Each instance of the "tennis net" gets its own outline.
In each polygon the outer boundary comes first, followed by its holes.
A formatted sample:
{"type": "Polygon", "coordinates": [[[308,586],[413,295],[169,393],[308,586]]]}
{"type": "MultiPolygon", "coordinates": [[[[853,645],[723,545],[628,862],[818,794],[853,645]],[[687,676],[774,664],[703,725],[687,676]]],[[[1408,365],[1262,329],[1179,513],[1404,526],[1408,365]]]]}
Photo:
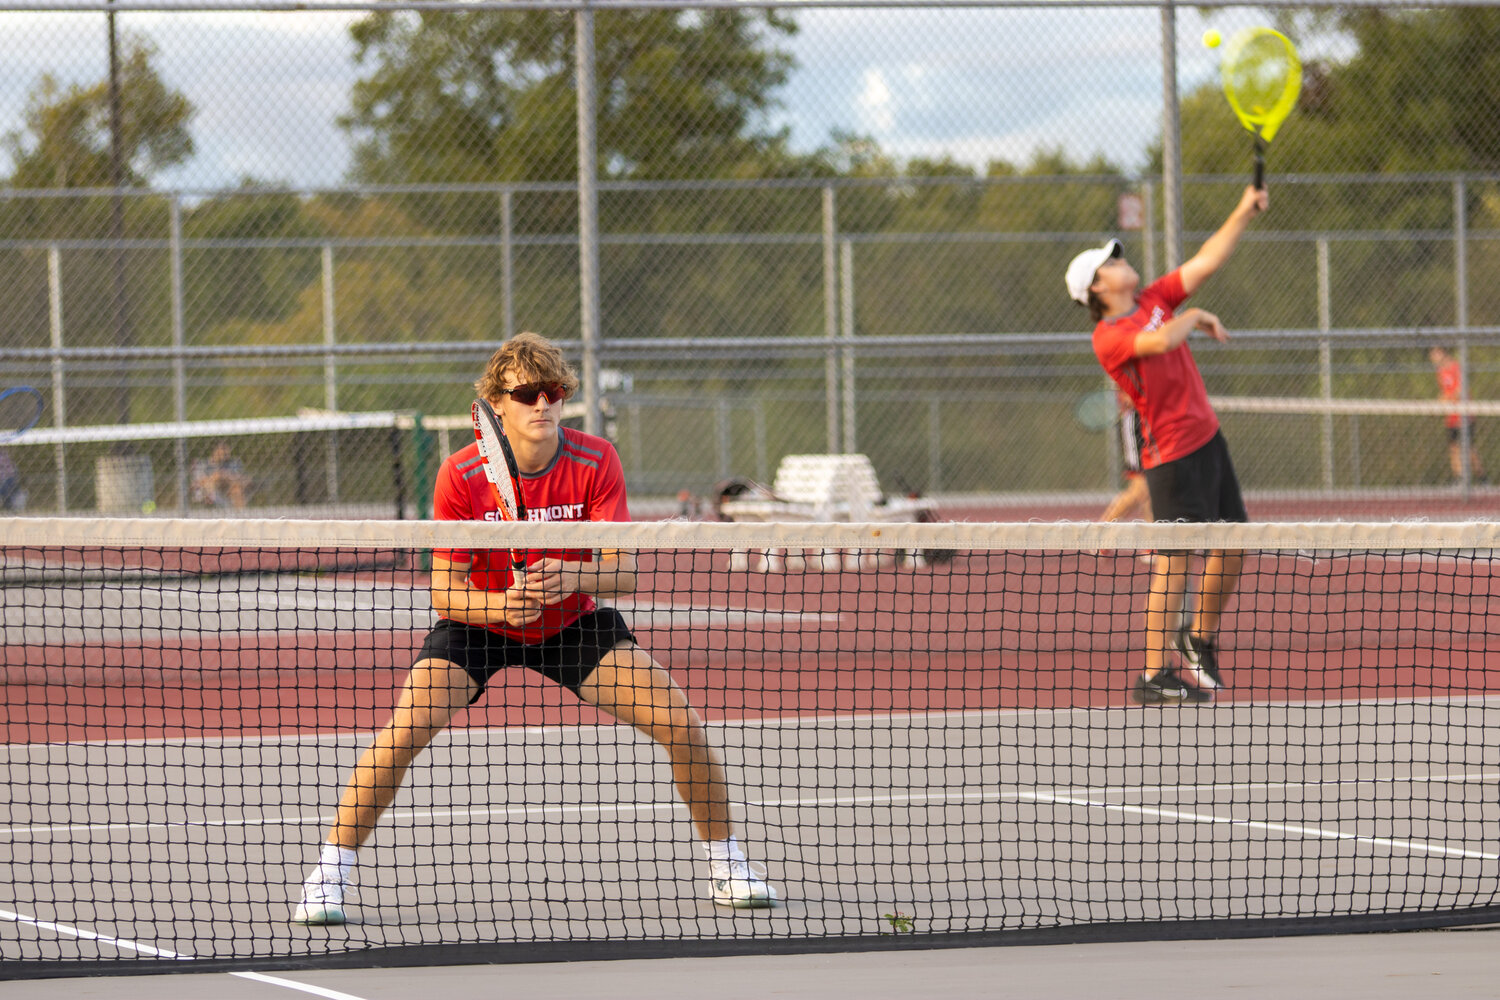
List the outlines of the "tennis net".
{"type": "Polygon", "coordinates": [[[0,976],[358,963],[399,964],[1329,931],[1490,922],[1500,916],[1500,744],[1500,589],[1493,584],[1500,527],[1486,523],[1180,525],[687,523],[594,524],[14,518],[0,521],[0,626],[3,630],[0,820],[0,976]],[[766,910],[716,907],[707,864],[662,747],[529,670],[507,670],[422,753],[360,855],[342,926],[288,923],[357,759],[387,718],[432,622],[431,553],[501,547],[532,550],[624,549],[639,561],[636,591],[608,601],[695,706],[723,763],[739,838],[781,898],[766,910]],[[1132,704],[1152,552],[1244,549],[1245,571],[1218,638],[1227,685],[1212,704],[1163,708],[1132,704]]]}

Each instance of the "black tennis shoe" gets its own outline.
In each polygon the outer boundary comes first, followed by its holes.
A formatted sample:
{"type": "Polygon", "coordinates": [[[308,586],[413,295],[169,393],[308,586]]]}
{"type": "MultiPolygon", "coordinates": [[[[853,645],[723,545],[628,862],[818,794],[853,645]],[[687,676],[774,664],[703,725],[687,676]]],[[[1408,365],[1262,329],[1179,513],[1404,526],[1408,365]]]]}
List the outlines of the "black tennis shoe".
{"type": "Polygon", "coordinates": [[[1167,666],[1153,676],[1138,675],[1131,691],[1131,699],[1140,705],[1204,704],[1212,702],[1214,697],[1211,690],[1186,683],[1173,667],[1167,666]]]}
{"type": "Polygon", "coordinates": [[[1217,689],[1226,687],[1218,666],[1216,645],[1213,639],[1200,638],[1192,634],[1188,626],[1183,626],[1177,634],[1174,645],[1183,663],[1187,676],[1205,688],[1217,689]]]}

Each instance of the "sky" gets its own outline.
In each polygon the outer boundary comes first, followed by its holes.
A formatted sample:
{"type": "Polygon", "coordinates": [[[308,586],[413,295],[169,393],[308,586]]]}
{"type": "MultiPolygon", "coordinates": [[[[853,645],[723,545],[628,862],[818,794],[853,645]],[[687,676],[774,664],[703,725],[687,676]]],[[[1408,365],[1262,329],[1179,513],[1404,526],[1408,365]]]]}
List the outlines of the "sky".
{"type": "MultiPolygon", "coordinates": [[[[772,123],[789,128],[795,148],[805,151],[826,144],[835,128],[871,137],[898,159],[947,156],[980,167],[994,157],[1023,163],[1039,149],[1061,148],[1078,160],[1100,153],[1127,169],[1140,168],[1159,131],[1161,88],[1159,13],[1149,8],[1082,9],[1062,6],[1056,10],[975,8],[794,10],[801,31],[785,45],[797,62],[772,123]]],[[[195,189],[231,186],[246,178],[310,187],[337,185],[348,175],[349,139],[337,125],[357,73],[345,13],[131,13],[118,15],[120,30],[148,36],[158,51],[153,63],[169,85],[185,93],[198,112],[190,125],[197,151],[192,160],[157,177],[156,186],[195,189]]],[[[99,13],[4,13],[0,15],[0,133],[19,126],[27,97],[47,72],[65,84],[95,82],[105,77],[107,62],[105,20],[99,13]]],[[[1205,24],[1195,8],[1178,9],[1179,83],[1184,93],[1215,76],[1214,53],[1199,42],[1205,24]]],[[[1254,16],[1237,10],[1214,14],[1214,25],[1231,31],[1230,17],[1254,16]]]]}

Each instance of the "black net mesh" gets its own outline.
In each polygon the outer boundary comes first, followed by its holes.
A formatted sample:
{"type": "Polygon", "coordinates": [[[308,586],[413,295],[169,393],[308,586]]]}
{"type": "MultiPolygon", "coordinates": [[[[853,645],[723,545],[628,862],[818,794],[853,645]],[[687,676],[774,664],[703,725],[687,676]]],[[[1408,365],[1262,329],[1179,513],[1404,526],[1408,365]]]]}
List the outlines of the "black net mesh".
{"type": "Polygon", "coordinates": [[[1,969],[13,975],[89,964],[183,969],[233,961],[359,962],[401,947],[410,962],[600,953],[615,943],[656,952],[960,943],[1042,933],[1073,939],[1151,932],[1149,924],[1251,934],[1296,927],[1416,926],[1493,918],[1500,855],[1495,654],[1494,525],[642,524],[561,525],[16,519],[0,521],[0,763],[1,969]],[[572,691],[523,666],[500,668],[472,706],[456,705],[369,834],[338,903],[343,924],[290,923],[371,735],[389,722],[432,624],[431,552],[485,546],[625,550],[639,565],[633,593],[605,599],[683,701],[665,722],[628,714],[667,696],[613,659],[607,693],[595,671],[572,691]],[[1137,704],[1153,552],[1244,549],[1245,568],[1216,639],[1223,686],[1202,703],[1137,704]],[[767,906],[729,907],[701,842],[726,812],[767,906]]]}

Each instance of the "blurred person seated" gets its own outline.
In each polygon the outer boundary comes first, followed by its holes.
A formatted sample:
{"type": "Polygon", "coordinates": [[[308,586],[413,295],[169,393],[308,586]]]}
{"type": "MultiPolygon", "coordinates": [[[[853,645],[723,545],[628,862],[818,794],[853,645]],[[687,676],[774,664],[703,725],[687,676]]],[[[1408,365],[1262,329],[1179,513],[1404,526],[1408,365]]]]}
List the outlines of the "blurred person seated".
{"type": "Polygon", "coordinates": [[[7,452],[0,451],[0,512],[21,511],[25,510],[28,494],[23,487],[19,471],[7,452]]]}
{"type": "Polygon", "coordinates": [[[194,462],[192,468],[192,491],[195,502],[215,507],[244,508],[251,486],[250,478],[245,472],[243,463],[232,454],[232,450],[227,442],[219,442],[208,459],[194,462]]]}

